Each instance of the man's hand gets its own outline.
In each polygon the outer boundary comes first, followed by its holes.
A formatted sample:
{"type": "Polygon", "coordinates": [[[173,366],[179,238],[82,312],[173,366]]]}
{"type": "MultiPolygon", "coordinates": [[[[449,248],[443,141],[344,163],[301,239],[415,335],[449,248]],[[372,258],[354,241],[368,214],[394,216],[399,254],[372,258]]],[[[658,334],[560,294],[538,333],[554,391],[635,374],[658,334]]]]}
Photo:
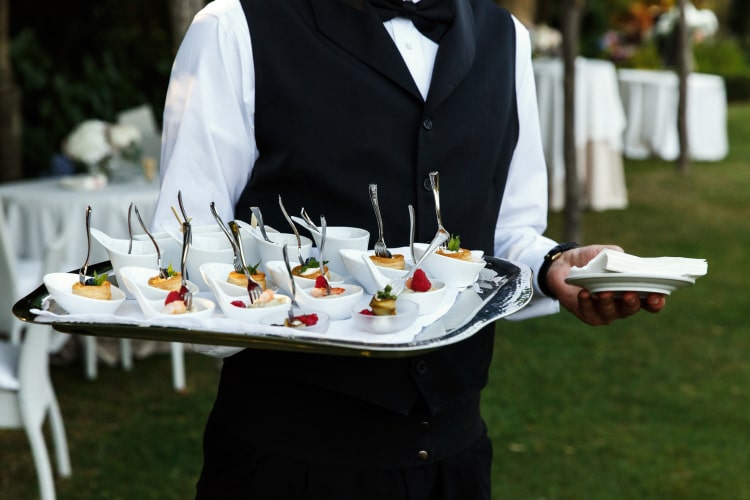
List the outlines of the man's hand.
{"type": "Polygon", "coordinates": [[[564,253],[552,263],[547,274],[547,283],[549,290],[555,294],[563,307],[570,311],[583,321],[591,325],[607,325],[617,319],[627,318],[643,309],[652,313],[659,312],[665,305],[666,300],[663,294],[652,293],[642,300],[637,292],[626,292],[616,299],[614,292],[601,292],[594,295],[582,288],[567,284],[564,280],[569,274],[571,267],[583,267],[603,249],[607,248],[623,251],[620,247],[609,245],[590,245],[569,250],[564,253]]]}

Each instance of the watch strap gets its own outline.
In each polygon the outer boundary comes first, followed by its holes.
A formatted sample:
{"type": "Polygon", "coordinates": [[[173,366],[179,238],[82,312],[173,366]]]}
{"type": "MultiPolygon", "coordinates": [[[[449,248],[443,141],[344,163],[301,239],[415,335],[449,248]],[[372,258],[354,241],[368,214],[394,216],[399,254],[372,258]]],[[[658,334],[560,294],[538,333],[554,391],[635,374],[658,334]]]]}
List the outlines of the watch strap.
{"type": "Polygon", "coordinates": [[[557,259],[565,252],[572,249],[580,247],[580,245],[576,242],[564,242],[553,247],[544,257],[542,265],[539,270],[538,278],[537,282],[540,289],[545,295],[552,298],[556,298],[556,297],[547,286],[547,274],[552,263],[557,259]]]}

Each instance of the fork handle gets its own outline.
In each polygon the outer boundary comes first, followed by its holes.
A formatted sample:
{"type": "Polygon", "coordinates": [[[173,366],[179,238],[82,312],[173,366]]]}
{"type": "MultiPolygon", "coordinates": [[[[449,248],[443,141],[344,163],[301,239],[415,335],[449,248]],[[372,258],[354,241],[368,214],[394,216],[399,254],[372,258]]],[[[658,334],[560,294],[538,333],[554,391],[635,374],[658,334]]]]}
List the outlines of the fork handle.
{"type": "Polygon", "coordinates": [[[383,228],[383,224],[378,201],[377,184],[369,184],[369,190],[371,201],[375,214],[378,227],[379,235],[379,240],[383,240],[384,232],[383,228]]]}
{"type": "Polygon", "coordinates": [[[440,205],[439,186],[439,175],[437,171],[429,172],[429,176],[431,187],[433,193],[437,222],[439,228],[443,228],[440,205]]]}

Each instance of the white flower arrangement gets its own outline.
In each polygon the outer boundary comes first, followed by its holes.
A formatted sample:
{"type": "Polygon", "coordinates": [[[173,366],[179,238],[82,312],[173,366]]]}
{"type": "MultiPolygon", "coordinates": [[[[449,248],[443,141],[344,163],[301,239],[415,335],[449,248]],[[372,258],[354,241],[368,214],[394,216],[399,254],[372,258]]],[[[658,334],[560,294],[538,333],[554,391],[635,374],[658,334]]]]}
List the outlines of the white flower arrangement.
{"type": "Polygon", "coordinates": [[[530,28],[530,36],[532,47],[533,56],[553,56],[559,54],[562,43],[562,36],[561,32],[545,24],[540,24],[530,28]]]}
{"type": "MultiPolygon", "coordinates": [[[[718,19],[715,13],[709,9],[698,9],[688,1],[685,8],[685,21],[689,31],[697,42],[712,37],[718,31],[719,25],[718,19]]],[[[657,36],[668,36],[675,30],[679,19],[679,7],[675,6],[659,17],[658,21],[654,29],[657,36]]]]}
{"type": "Polygon", "coordinates": [[[102,169],[106,170],[107,163],[114,158],[121,157],[129,161],[136,162],[140,161],[142,136],[138,128],[130,125],[120,124],[113,124],[100,120],[86,120],[75,127],[62,143],[62,151],[69,159],[85,164],[88,170],[94,172],[102,169]]]}

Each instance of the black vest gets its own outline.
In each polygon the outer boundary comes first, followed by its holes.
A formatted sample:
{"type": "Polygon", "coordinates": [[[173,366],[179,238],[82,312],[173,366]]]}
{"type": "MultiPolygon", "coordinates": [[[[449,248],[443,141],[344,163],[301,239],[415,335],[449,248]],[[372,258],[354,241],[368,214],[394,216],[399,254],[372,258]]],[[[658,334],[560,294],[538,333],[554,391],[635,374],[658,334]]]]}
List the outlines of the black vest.
{"type": "MultiPolygon", "coordinates": [[[[323,213],[330,225],[363,226],[376,235],[374,217],[368,194],[369,183],[378,183],[387,241],[391,247],[408,243],[408,203],[417,209],[418,241],[428,241],[437,229],[432,193],[423,185],[430,171],[439,170],[444,226],[460,235],[464,246],[492,254],[494,229],[506,181],[509,163],[519,134],[515,94],[515,29],[510,15],[489,0],[458,0],[455,21],[441,41],[428,97],[425,103],[385,28],[366,0],[242,0],[252,37],[256,84],[256,138],[260,154],[249,182],[236,207],[236,218],[250,220],[249,206],[260,206],[267,222],[282,231],[290,231],[278,208],[278,194],[282,195],[287,209],[296,214],[303,205],[314,219],[323,213]]],[[[270,377],[286,391],[304,391],[307,386],[343,394],[406,415],[420,404],[434,414],[470,396],[475,397],[485,384],[493,346],[493,334],[484,332],[462,343],[422,356],[397,359],[371,359],[247,349],[224,361],[222,389],[253,404],[262,391],[257,384],[270,377]]]]}

